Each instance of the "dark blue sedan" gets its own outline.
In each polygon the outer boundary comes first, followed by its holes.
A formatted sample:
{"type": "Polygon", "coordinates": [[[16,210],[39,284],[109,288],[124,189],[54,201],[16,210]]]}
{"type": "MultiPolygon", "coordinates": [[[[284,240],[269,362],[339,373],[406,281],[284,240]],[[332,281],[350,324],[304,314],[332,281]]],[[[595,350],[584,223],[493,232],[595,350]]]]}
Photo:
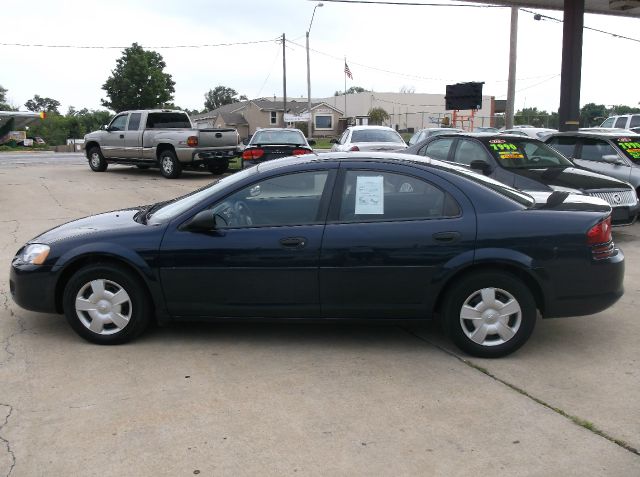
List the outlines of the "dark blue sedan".
{"type": "Polygon", "coordinates": [[[528,195],[467,169],[422,157],[379,153],[336,153],[274,160],[242,171],[187,196],[159,204],[111,212],[73,221],[39,235],[19,250],[11,265],[10,288],[14,300],[21,306],[34,311],[64,313],[72,328],[87,340],[101,344],[119,344],[137,337],[153,319],[160,322],[202,319],[281,319],[411,321],[440,317],[451,339],[465,352],[482,357],[504,356],[522,346],[532,333],[538,312],[545,318],[591,314],[613,305],[623,293],[624,257],[611,240],[611,206],[598,199],[555,192],[541,205],[528,195]]]}

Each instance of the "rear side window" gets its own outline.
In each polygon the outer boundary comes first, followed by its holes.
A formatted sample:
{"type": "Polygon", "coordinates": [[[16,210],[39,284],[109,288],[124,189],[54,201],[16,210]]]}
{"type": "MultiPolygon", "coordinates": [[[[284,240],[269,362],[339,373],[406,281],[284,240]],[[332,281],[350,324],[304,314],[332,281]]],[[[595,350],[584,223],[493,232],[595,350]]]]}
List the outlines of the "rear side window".
{"type": "Polygon", "coordinates": [[[191,128],[191,124],[187,115],[183,113],[149,113],[146,126],[148,129],[161,128],[191,128]]]}
{"type": "Polygon", "coordinates": [[[603,161],[603,156],[608,155],[617,155],[616,150],[609,144],[605,141],[597,139],[587,138],[583,138],[582,149],[579,157],[584,160],[595,161],[603,161]]]}
{"type": "Polygon", "coordinates": [[[359,171],[347,171],[342,192],[339,220],[343,222],[412,220],[433,219],[459,216],[461,212],[460,207],[451,195],[432,184],[424,180],[415,177],[390,172],[357,170],[359,171]]]}
{"type": "Polygon", "coordinates": [[[574,157],[574,152],[577,139],[572,137],[555,137],[549,140],[547,143],[559,152],[565,156],[569,158],[574,157]]]}
{"type": "Polygon", "coordinates": [[[629,127],[630,128],[640,127],[640,115],[633,115],[631,118],[630,122],[629,127]]]}
{"type": "Polygon", "coordinates": [[[138,130],[140,123],[141,117],[141,113],[131,113],[130,115],[129,122],[127,128],[127,130],[132,131],[138,130]]]}
{"type": "Polygon", "coordinates": [[[452,138],[446,138],[442,139],[439,139],[429,143],[426,147],[422,148],[420,152],[420,155],[428,156],[434,159],[443,160],[443,161],[448,160],[449,152],[452,146],[454,139],[452,138]]]}
{"type": "Polygon", "coordinates": [[[625,128],[627,119],[626,117],[619,117],[615,122],[614,127],[617,128],[625,128]]]}

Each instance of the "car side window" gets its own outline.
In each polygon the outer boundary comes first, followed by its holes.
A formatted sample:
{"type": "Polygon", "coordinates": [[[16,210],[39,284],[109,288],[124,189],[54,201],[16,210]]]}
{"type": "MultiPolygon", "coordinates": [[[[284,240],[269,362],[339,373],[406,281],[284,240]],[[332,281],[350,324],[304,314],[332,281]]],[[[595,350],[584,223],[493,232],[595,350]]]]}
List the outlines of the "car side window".
{"type": "Polygon", "coordinates": [[[461,212],[460,207],[452,196],[438,187],[422,179],[407,175],[380,171],[353,170],[346,172],[341,197],[341,202],[338,220],[342,222],[359,222],[433,219],[459,216],[461,212]]]}
{"type": "Polygon", "coordinates": [[[471,162],[480,160],[488,163],[489,159],[484,147],[479,143],[475,141],[465,139],[459,140],[459,142],[453,157],[454,162],[470,166],[471,162]]]}
{"type": "Polygon", "coordinates": [[[253,184],[233,193],[211,207],[220,228],[304,225],[323,223],[325,217],[319,217],[320,207],[322,197],[329,173],[328,171],[310,171],[273,177],[253,184]]]}
{"type": "Polygon", "coordinates": [[[601,125],[601,127],[609,128],[614,126],[613,125],[615,120],[614,118],[607,118],[601,125]]]}
{"type": "Polygon", "coordinates": [[[140,124],[141,118],[141,113],[131,113],[130,115],[129,122],[127,126],[127,130],[130,131],[134,131],[138,130],[140,124]]]}
{"type": "Polygon", "coordinates": [[[627,117],[621,117],[617,119],[616,119],[614,127],[617,128],[625,128],[626,126],[627,117]]]}
{"type": "Polygon", "coordinates": [[[431,142],[425,147],[421,149],[420,154],[428,156],[434,159],[443,160],[447,160],[449,155],[450,150],[454,140],[453,138],[443,138],[431,142]]]}
{"type": "Polygon", "coordinates": [[[120,115],[115,117],[114,119],[111,123],[109,129],[115,131],[124,131],[127,122],[127,118],[128,114],[122,114],[120,115]]]}
{"type": "Polygon", "coordinates": [[[608,155],[617,155],[616,150],[609,144],[605,141],[597,139],[588,138],[584,138],[582,144],[582,150],[580,155],[580,159],[592,161],[603,161],[603,156],[608,155]]]}
{"type": "Polygon", "coordinates": [[[558,136],[550,139],[547,143],[548,144],[566,157],[570,158],[574,157],[575,146],[577,142],[577,138],[570,137],[558,136]]]}
{"type": "Polygon", "coordinates": [[[629,128],[633,128],[640,127],[640,115],[632,115],[631,118],[629,126],[629,128]]]}

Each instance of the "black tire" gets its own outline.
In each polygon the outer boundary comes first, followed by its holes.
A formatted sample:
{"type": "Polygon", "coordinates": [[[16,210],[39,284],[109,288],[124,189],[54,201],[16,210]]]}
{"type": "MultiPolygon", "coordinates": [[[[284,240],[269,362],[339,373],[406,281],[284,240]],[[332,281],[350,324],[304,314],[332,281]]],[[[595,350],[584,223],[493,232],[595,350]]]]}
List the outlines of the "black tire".
{"type": "Polygon", "coordinates": [[[103,172],[107,170],[108,164],[102,153],[100,147],[94,146],[88,150],[87,154],[90,168],[96,172],[103,172]]]}
{"type": "Polygon", "coordinates": [[[159,159],[160,170],[163,176],[170,179],[177,178],[181,175],[182,169],[182,165],[178,160],[174,151],[170,150],[165,150],[160,154],[159,159]]]}
{"type": "Polygon", "coordinates": [[[152,166],[144,164],[139,164],[135,166],[137,167],[137,168],[142,170],[146,170],[150,168],[152,166]]]}
{"type": "Polygon", "coordinates": [[[215,175],[219,175],[223,174],[227,171],[229,167],[228,163],[226,164],[212,164],[208,165],[208,171],[215,175]]]}
{"type": "Polygon", "coordinates": [[[140,279],[122,267],[114,264],[100,263],[87,266],[76,272],[66,285],[63,297],[63,306],[66,319],[77,334],[88,341],[103,345],[113,345],[125,343],[139,336],[148,326],[151,319],[151,303],[145,287],[140,279]],[[78,310],[76,303],[85,303],[78,310]]]}
{"type": "Polygon", "coordinates": [[[496,358],[508,355],[522,346],[532,334],[537,319],[537,307],[532,293],[518,278],[506,272],[488,271],[484,272],[475,272],[465,276],[455,282],[448,291],[443,304],[443,325],[451,340],[462,350],[471,355],[483,358],[496,358]],[[462,317],[463,310],[468,319],[462,317]],[[509,308],[505,309],[505,303],[509,308]]]}

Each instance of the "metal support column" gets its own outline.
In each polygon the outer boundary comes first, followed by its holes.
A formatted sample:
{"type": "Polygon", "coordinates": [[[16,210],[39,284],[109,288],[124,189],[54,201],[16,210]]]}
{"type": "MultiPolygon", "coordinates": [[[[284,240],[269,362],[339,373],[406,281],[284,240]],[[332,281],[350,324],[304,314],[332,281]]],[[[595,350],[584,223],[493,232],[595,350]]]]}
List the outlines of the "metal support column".
{"type": "Polygon", "coordinates": [[[582,53],[584,9],[585,0],[564,0],[563,42],[561,76],[559,116],[559,131],[566,131],[577,130],[579,126],[580,104],[581,73],[582,53]]]}
{"type": "Polygon", "coordinates": [[[518,13],[519,9],[516,7],[511,7],[510,47],[509,62],[508,82],[506,106],[505,117],[505,128],[509,129],[513,128],[515,109],[515,92],[516,74],[517,52],[518,20],[518,13]]]}

